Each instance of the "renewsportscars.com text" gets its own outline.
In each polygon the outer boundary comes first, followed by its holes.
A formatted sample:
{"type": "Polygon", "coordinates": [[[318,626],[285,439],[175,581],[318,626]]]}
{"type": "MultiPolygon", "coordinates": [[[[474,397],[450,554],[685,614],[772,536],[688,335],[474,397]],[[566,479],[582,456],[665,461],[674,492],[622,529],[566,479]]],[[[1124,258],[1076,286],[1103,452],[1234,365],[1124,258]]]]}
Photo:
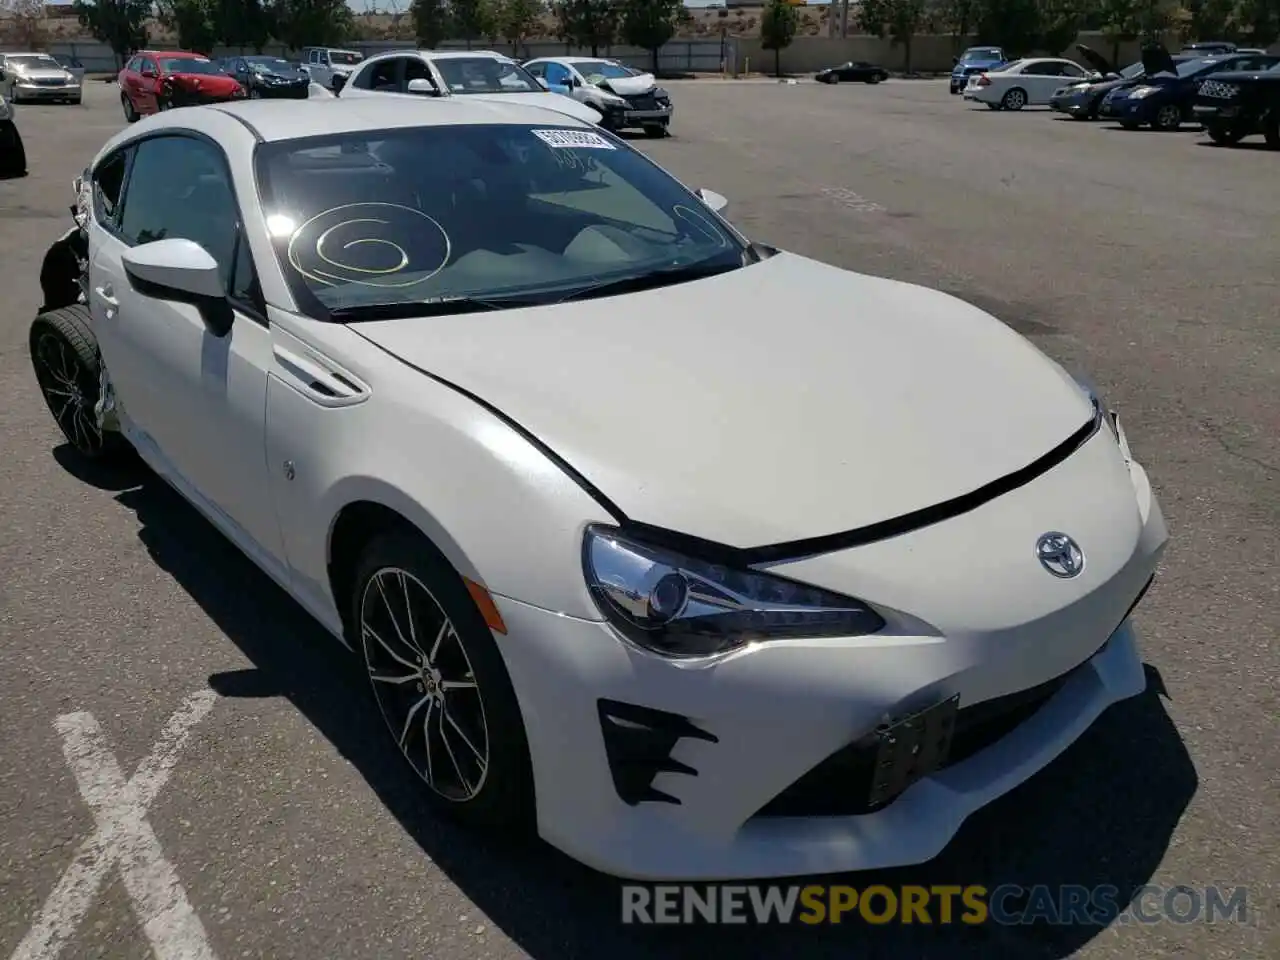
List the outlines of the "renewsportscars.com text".
{"type": "Polygon", "coordinates": [[[979,885],[888,886],[873,885],[862,888],[840,885],[627,885],[622,888],[622,922],[628,924],[837,924],[841,923],[950,925],[1089,925],[1218,922],[1248,923],[1247,887],[1144,886],[1124,893],[1117,886],[1051,885],[1025,886],[1008,884],[990,888],[979,885]]]}

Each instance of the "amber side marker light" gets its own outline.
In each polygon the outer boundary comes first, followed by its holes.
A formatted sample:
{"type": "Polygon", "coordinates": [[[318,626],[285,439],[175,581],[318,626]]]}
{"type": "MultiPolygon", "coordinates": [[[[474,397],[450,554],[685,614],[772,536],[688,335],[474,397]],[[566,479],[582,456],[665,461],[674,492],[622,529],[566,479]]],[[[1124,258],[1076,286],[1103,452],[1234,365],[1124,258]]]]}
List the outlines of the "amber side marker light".
{"type": "Polygon", "coordinates": [[[501,634],[507,634],[507,628],[489,592],[483,585],[464,577],[463,579],[469,593],[489,628],[501,634]]]}

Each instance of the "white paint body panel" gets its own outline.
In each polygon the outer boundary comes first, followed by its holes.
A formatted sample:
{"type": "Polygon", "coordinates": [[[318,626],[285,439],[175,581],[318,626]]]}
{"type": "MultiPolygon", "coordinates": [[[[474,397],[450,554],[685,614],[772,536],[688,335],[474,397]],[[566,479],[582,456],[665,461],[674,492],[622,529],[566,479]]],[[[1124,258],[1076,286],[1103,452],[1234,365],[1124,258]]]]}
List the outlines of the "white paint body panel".
{"type": "Polygon", "coordinates": [[[142,120],[103,151],[160,127],[199,129],[225,146],[268,306],[268,324],[240,316],[226,341],[210,337],[193,308],[148,300],[126,289],[117,240],[91,225],[91,286],[114,285],[116,306],[91,295],[93,323],[120,399],[125,432],[151,464],[336,636],[343,634],[327,574],[331,525],[344,504],[371,500],[398,511],[436,544],[458,571],[492,591],[509,632],[496,638],[526,721],[542,836],[570,855],[606,872],[641,878],[735,878],[868,869],[920,862],[938,854],[967,815],[1047,765],[1111,703],[1142,691],[1145,677],[1125,612],[1155,569],[1168,535],[1145,474],[1106,425],[1072,455],[1038,478],[970,512],[889,540],[778,565],[776,573],[861,598],[889,622],[877,636],[760,643],[714,661],[672,662],[623,643],[594,607],[582,575],[582,530],[611,516],[541,448],[451,382],[518,421],[636,518],[744,547],[838,531],[966,493],[1047,453],[1087,422],[1091,405],[1059,367],[987,314],[935,291],[841,271],[787,253],[720,277],[640,294],[548,307],[343,327],[298,316],[270,248],[250,164],[253,136],[227,112],[241,114],[271,140],[330,130],[505,118],[542,123],[540,110],[444,100],[418,112],[397,103],[341,100],[189,108],[142,120]],[[752,815],[804,772],[893,712],[954,693],[965,707],[1074,672],[1033,718],[985,750],[918,783],[889,807],[868,816],[762,820],[752,815]],[[682,803],[625,805],[614,790],[596,711],[602,696],[684,714],[719,742],[680,741],[673,754],[700,775],[660,774],[653,784],[682,803]],[[1070,533],[1088,558],[1073,580],[1051,578],[1035,560],[1036,538],[1050,529],[1070,533]],[[309,385],[337,373],[351,385],[336,398],[309,385]]]}
{"type": "Polygon", "coordinates": [[[1086,79],[1086,72],[1072,61],[1059,58],[1032,58],[1019,61],[1007,70],[995,70],[971,75],[963,92],[963,99],[992,104],[999,104],[1010,90],[1018,87],[1027,94],[1027,105],[1047,105],[1057,90],[1073,82],[1086,79]],[[1057,64],[1079,71],[1079,75],[1043,75],[1027,73],[1027,68],[1035,64],[1057,64]],[[991,81],[988,86],[979,86],[978,81],[983,75],[991,81]]]}

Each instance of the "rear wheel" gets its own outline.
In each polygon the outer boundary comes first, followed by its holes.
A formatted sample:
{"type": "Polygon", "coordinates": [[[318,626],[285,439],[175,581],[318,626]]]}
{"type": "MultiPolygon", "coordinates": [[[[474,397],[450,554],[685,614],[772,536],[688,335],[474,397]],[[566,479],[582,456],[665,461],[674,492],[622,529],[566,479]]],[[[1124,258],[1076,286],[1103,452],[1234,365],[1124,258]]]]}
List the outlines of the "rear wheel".
{"type": "Polygon", "coordinates": [[[1001,106],[1005,109],[1013,111],[1021,110],[1027,103],[1027,95],[1025,91],[1020,88],[1015,87],[1007,92],[1001,100],[1001,106]]]}
{"type": "Polygon", "coordinates": [[[30,327],[29,344],[34,371],[44,399],[57,424],[71,446],[83,457],[90,460],[103,460],[117,457],[128,449],[127,441],[116,432],[101,430],[96,408],[101,394],[101,360],[96,342],[88,325],[88,309],[79,304],[38,314],[30,327]]]}
{"type": "Polygon", "coordinates": [[[128,123],[134,123],[139,119],[139,115],[136,109],[128,95],[122,92],[121,97],[122,108],[124,113],[125,118],[128,123]]]}
{"type": "Polygon", "coordinates": [[[666,125],[650,125],[643,128],[645,135],[650,138],[662,138],[667,135],[668,129],[666,125]]]}

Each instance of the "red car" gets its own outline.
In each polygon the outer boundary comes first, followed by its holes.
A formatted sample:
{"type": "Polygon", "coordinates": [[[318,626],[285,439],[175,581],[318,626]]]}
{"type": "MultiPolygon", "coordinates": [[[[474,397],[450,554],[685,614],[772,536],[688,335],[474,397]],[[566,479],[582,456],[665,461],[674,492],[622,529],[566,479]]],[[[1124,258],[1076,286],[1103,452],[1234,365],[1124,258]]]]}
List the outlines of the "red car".
{"type": "Polygon", "coordinates": [[[174,107],[230,101],[245,97],[245,90],[235,79],[221,71],[214,63],[204,56],[187,52],[164,52],[142,51],[135,54],[118,76],[122,106],[127,120],[130,124],[141,117],[174,107]]]}

